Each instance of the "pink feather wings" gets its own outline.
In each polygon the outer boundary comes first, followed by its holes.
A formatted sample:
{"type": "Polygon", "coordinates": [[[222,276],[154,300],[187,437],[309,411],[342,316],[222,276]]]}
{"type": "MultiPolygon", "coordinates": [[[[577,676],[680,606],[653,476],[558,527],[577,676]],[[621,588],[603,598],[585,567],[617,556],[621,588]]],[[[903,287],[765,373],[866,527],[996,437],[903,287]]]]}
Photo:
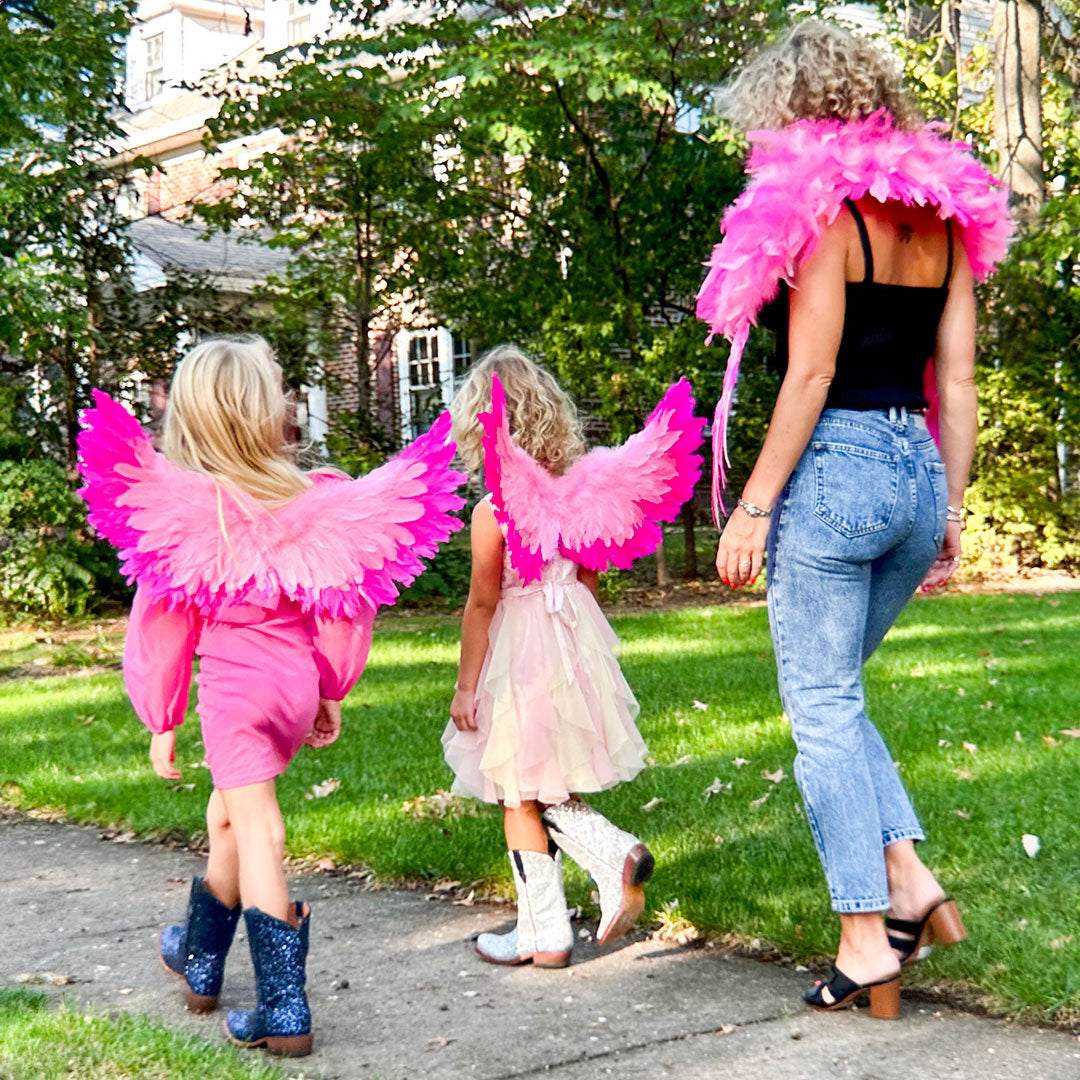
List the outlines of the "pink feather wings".
{"type": "Polygon", "coordinates": [[[726,429],[743,350],[760,309],[777,295],[781,280],[791,284],[799,266],[811,255],[825,226],[834,222],[846,197],[935,206],[941,219],[952,218],[977,281],[985,278],[1004,255],[1014,226],[1008,208],[1008,193],[975,158],[967,145],[944,139],[933,124],[912,132],[897,130],[885,111],[858,122],[805,120],[778,131],[749,132],[753,147],[747,167],[751,183],[723,216],[723,240],[714,247],[697,300],[697,316],[709,324],[709,339],[720,333],[732,344],[722,394],[716,408],[713,426],[713,506],[719,506],[727,456],[726,429]]]}
{"type": "Polygon", "coordinates": [[[496,375],[493,379],[491,412],[477,416],[484,430],[485,480],[492,493],[496,519],[507,526],[507,542],[512,565],[525,582],[539,580],[544,564],[559,553],[590,569],[627,568],[638,558],[655,551],[662,538],[659,522],[673,520],[692,493],[703,463],[697,452],[701,444],[704,419],[693,416],[694,404],[686,378],[669,388],[641,430],[620,447],[594,449],[572,465],[562,476],[554,476],[511,440],[504,390],[496,375]]]}
{"type": "Polygon", "coordinates": [[[356,480],[326,476],[284,506],[271,510],[246,494],[207,475],[179,468],[157,451],[137,420],[107,394],[94,390],[95,407],[84,411],[79,439],[80,468],[86,484],[79,492],[88,504],[90,524],[118,548],[124,574],[170,606],[193,605],[208,616],[233,603],[274,604],[283,596],[300,602],[304,609],[331,616],[355,616],[363,605],[393,604],[399,585],[409,585],[425,568],[420,559],[429,556],[463,523],[450,513],[464,504],[455,492],[466,477],[450,468],[456,446],[449,438],[450,416],[443,413],[430,430],[381,467],[356,480]]]}

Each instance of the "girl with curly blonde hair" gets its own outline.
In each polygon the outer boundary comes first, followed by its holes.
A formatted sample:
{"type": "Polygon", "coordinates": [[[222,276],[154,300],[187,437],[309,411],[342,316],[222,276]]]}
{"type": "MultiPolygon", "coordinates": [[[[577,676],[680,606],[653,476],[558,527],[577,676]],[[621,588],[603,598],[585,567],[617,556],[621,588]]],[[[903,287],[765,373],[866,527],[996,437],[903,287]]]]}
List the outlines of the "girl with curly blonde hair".
{"type": "MultiPolygon", "coordinates": [[[[597,574],[560,553],[537,562],[534,576],[515,562],[518,524],[500,501],[501,481],[514,463],[496,461],[484,440],[496,412],[508,424],[507,439],[529,455],[524,464],[539,489],[585,454],[585,444],[573,403],[548,372],[513,346],[501,346],[486,354],[474,367],[450,406],[460,455],[472,473],[483,464],[490,492],[477,506],[471,518],[472,579],[463,618],[459,673],[443,742],[446,760],[455,773],[454,792],[502,805],[505,837],[518,898],[518,925],[508,934],[480,934],[475,949],[490,963],[558,967],[568,965],[574,940],[562,885],[561,857],[564,851],[592,875],[600,893],[601,921],[597,937],[602,945],[614,941],[633,925],[645,905],[642,885],[652,872],[653,857],[635,836],[622,831],[576,796],[609,788],[639,773],[647,751],[634,723],[639,708],[614,656],[617,640],[596,602],[597,574]]],[[[547,502],[537,508],[540,515],[555,515],[556,507],[547,502]]]]}
{"type": "Polygon", "coordinates": [[[898,1016],[900,966],[921,958],[932,944],[957,943],[965,933],[956,907],[915,852],[924,834],[887,746],[866,713],[861,670],[917,587],[944,583],[960,559],[964,495],[976,439],[974,284],[1002,257],[1011,226],[1006,197],[965,145],[949,143],[919,118],[892,57],[835,25],[808,19],[796,24],[750,62],[719,95],[720,110],[751,133],[750,184],[726,215],[698,300],[698,316],[732,342],[727,373],[714,424],[714,506],[720,502],[726,455],[724,432],[747,336],[758,320],[777,334],[776,367],[783,378],[768,433],[748,481],[724,525],[715,562],[721,578],[736,588],[756,580],[768,551],[768,605],[781,697],[797,748],[794,770],[841,930],[836,966],[803,996],[816,1009],[837,1009],[869,991],[872,1016],[898,1016]]]}

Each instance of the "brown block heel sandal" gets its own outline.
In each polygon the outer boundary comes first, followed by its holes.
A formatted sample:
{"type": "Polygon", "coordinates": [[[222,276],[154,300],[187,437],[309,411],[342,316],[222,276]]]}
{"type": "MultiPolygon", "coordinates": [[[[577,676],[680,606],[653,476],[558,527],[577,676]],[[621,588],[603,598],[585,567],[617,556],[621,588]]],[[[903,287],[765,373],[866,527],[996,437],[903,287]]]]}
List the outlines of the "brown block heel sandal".
{"type": "Polygon", "coordinates": [[[807,1004],[819,1011],[838,1011],[855,1002],[864,995],[869,994],[870,1014],[874,1019],[895,1020],[900,1017],[900,976],[896,974],[872,983],[857,984],[833,965],[827,980],[818,980],[802,994],[807,1004]]]}
{"type": "Polygon", "coordinates": [[[908,965],[926,957],[934,945],[946,946],[958,943],[966,939],[967,933],[955,902],[948,896],[933,906],[921,920],[906,920],[890,917],[884,919],[890,946],[900,954],[902,965],[908,965]]]}

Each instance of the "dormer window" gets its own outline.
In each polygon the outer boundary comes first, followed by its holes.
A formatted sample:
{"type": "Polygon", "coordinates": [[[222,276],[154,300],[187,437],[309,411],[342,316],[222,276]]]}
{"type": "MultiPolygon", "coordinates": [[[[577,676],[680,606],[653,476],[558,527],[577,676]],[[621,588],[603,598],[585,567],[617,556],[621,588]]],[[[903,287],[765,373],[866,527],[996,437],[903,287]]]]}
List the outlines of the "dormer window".
{"type": "Polygon", "coordinates": [[[161,92],[164,70],[163,58],[164,48],[164,33],[159,33],[145,38],[146,56],[144,87],[144,97],[148,101],[161,92]]]}
{"type": "Polygon", "coordinates": [[[288,7],[288,44],[292,46],[310,39],[311,35],[311,15],[309,10],[304,9],[308,6],[301,0],[289,0],[288,7]]]}

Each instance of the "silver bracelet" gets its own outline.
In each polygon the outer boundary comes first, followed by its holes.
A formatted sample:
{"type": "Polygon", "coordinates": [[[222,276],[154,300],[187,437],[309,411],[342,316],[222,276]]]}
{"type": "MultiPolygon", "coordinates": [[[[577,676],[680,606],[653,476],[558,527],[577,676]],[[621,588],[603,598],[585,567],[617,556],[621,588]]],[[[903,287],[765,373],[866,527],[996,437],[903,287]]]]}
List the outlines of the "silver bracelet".
{"type": "Polygon", "coordinates": [[[966,512],[963,507],[955,507],[950,504],[947,507],[946,520],[950,522],[963,524],[966,517],[966,512]]]}
{"type": "Polygon", "coordinates": [[[767,518],[771,516],[772,509],[765,510],[747,501],[740,497],[737,504],[739,508],[753,518],[767,518]]]}

